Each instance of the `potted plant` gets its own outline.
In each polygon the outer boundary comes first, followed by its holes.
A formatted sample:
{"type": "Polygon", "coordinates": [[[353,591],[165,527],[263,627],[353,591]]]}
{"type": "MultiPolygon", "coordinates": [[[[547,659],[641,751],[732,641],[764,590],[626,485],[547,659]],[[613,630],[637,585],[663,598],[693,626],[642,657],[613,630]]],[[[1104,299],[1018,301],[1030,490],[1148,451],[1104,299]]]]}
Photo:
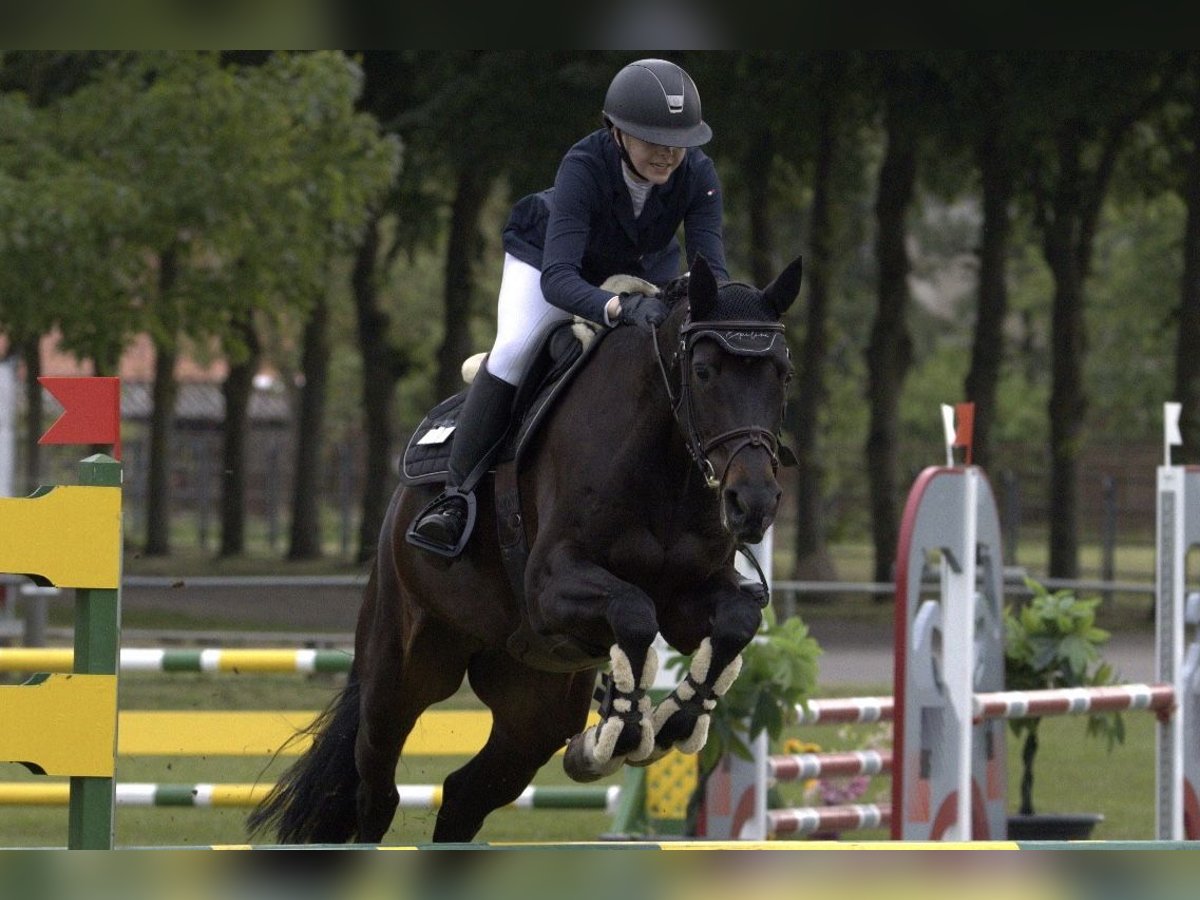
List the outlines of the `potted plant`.
{"type": "MultiPolygon", "coordinates": [[[[694,834],[707,780],[727,753],[747,760],[752,758],[750,743],[764,730],[772,741],[778,741],[786,725],[796,722],[795,707],[808,699],[817,683],[818,659],[822,651],[799,616],[778,621],[771,606],[764,608],[763,624],[757,636],[742,652],[743,664],[739,675],[711,713],[708,739],[697,758],[698,784],[688,810],[687,834],[694,834]]],[[[690,657],[675,655],[667,661],[667,666],[686,674],[690,666],[690,657]]]]}
{"type": "MultiPolygon", "coordinates": [[[[1005,661],[1006,685],[1009,690],[1033,690],[1107,685],[1115,682],[1112,667],[1101,659],[1101,648],[1111,635],[1095,625],[1095,611],[1100,599],[1080,599],[1072,590],[1049,591],[1035,579],[1025,578],[1033,597],[1018,609],[1005,608],[1005,661]]],[[[1103,816],[1096,814],[1049,815],[1037,813],[1033,802],[1034,766],[1039,748],[1038,734],[1041,718],[1010,719],[1009,726],[1016,737],[1023,738],[1019,812],[1008,819],[1010,839],[1086,839],[1103,816]]],[[[1087,716],[1086,735],[1105,738],[1109,750],[1125,740],[1124,722],[1119,713],[1098,713],[1087,716]]]]}

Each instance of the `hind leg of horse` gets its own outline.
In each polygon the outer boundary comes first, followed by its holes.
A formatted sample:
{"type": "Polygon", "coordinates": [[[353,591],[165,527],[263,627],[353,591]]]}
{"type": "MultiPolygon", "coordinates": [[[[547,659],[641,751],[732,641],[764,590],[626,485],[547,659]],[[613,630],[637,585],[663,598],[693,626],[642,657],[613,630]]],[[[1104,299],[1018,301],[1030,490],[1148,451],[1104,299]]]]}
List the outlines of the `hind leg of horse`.
{"type": "Polygon", "coordinates": [[[542,672],[523,666],[502,650],[474,658],[469,671],[473,690],[493,712],[493,725],[485,746],[469,762],[446,778],[433,837],[434,842],[467,842],[475,838],[489,813],[516,800],[541,768],[585,722],[595,679],[595,670],[567,674],[542,672]]]}
{"type": "Polygon", "coordinates": [[[359,841],[380,843],[393,821],[399,798],[395,782],[395,771],[404,742],[422,712],[431,705],[453,694],[461,684],[467,669],[471,647],[461,634],[433,620],[420,620],[405,651],[399,630],[382,633],[373,638],[369,666],[364,665],[359,726],[355,747],[355,757],[359,778],[357,800],[359,841]]]}
{"type": "MultiPolygon", "coordinates": [[[[691,599],[711,609],[711,633],[700,640],[686,678],[653,710],[652,719],[655,736],[655,750],[645,762],[656,760],[673,747],[685,753],[697,753],[706,743],[711,712],[739,674],[741,666],[741,652],[756,633],[761,623],[761,594],[756,588],[720,584],[713,586],[710,594],[691,599]]],[[[693,638],[685,638],[685,642],[695,645],[693,638]]]]}

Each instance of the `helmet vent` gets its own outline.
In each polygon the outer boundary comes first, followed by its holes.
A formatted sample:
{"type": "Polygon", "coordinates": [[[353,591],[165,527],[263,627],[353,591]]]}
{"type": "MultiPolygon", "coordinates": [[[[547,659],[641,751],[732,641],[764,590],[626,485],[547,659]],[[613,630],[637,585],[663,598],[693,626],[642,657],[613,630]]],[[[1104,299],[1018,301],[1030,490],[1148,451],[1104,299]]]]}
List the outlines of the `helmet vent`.
{"type": "Polygon", "coordinates": [[[667,102],[668,112],[672,114],[679,114],[683,112],[685,100],[684,88],[685,88],[683,71],[674,66],[674,74],[679,74],[680,86],[679,93],[671,93],[663,82],[662,78],[659,73],[651,69],[647,69],[657,82],[667,102]]]}

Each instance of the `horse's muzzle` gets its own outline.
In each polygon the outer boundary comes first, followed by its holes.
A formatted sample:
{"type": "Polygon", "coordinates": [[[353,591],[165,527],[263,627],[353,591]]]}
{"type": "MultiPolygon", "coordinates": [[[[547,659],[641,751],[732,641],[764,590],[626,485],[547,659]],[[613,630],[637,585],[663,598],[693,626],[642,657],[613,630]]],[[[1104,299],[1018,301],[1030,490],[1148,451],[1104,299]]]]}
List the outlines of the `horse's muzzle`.
{"type": "Polygon", "coordinates": [[[771,479],[760,485],[743,484],[726,486],[722,492],[722,518],[727,530],[741,542],[751,544],[760,542],[773,521],[777,512],[782,491],[775,479],[771,479]]]}

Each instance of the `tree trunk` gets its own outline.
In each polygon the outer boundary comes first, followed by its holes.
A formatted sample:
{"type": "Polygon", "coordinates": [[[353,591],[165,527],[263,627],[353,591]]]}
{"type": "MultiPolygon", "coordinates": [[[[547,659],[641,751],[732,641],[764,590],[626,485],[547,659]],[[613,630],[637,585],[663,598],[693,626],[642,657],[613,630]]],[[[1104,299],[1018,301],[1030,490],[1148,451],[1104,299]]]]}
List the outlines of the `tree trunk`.
{"type": "Polygon", "coordinates": [[[408,366],[402,354],[388,343],[389,316],[378,307],[376,264],[379,242],[379,219],[372,219],[368,224],[356,255],[352,276],[352,290],[355,302],[359,341],[362,357],[363,394],[362,398],[366,453],[361,511],[358,559],[361,563],[374,556],[392,486],[392,469],[390,463],[391,431],[391,399],[396,382],[408,366]]]}
{"type": "Polygon", "coordinates": [[[240,333],[245,346],[245,359],[231,364],[222,388],[225,405],[222,452],[222,471],[220,504],[221,514],[221,541],[219,555],[223,558],[242,556],[245,551],[245,497],[247,478],[246,448],[249,425],[249,406],[253,388],[253,381],[261,360],[261,343],[249,313],[234,325],[240,333]]]}
{"type": "Polygon", "coordinates": [[[1053,383],[1049,402],[1051,458],[1049,577],[1078,578],[1078,456],[1082,445],[1086,402],[1082,370],[1086,345],[1084,323],[1085,291],[1100,214],[1124,139],[1140,116],[1158,105],[1173,78],[1169,76],[1158,81],[1158,87],[1133,107],[1118,112],[1102,125],[1089,127],[1075,120],[1066,122],[1056,138],[1057,177],[1050,215],[1040,212],[1045,257],[1055,279],[1051,345],[1053,383]]]}
{"type": "Polygon", "coordinates": [[[1051,466],[1049,557],[1049,577],[1078,578],[1078,458],[1082,443],[1087,401],[1082,374],[1086,343],[1084,321],[1085,293],[1084,288],[1098,214],[1116,150],[1117,136],[1110,138],[1090,186],[1083,168],[1084,140],[1079,127],[1067,124],[1057,139],[1057,163],[1058,179],[1052,199],[1052,212],[1043,229],[1043,252],[1055,282],[1052,316],[1051,349],[1052,386],[1048,405],[1051,466]]]}
{"type": "Polygon", "coordinates": [[[1034,764],[1038,749],[1038,724],[1036,721],[1028,731],[1022,745],[1022,774],[1019,792],[1020,796],[1019,815],[1035,815],[1035,810],[1032,799],[1034,780],[1034,764]]]}
{"type": "Polygon", "coordinates": [[[805,268],[808,291],[807,317],[796,388],[789,409],[789,418],[797,455],[795,556],[794,577],[798,580],[832,581],[837,579],[836,569],[826,546],[823,487],[824,469],[819,448],[820,414],[827,400],[824,371],[828,350],[827,324],[832,266],[833,227],[832,220],[832,183],[837,147],[837,122],[835,92],[830,78],[825,78],[820,85],[816,153],[814,166],[810,250],[805,268]]]}
{"type": "Polygon", "coordinates": [[[320,518],[320,481],[330,350],[328,331],[328,303],[323,295],[317,298],[304,331],[301,366],[304,382],[301,390],[296,435],[297,446],[294,472],[290,544],[287,557],[294,560],[319,558],[322,554],[320,518]]]}
{"type": "Polygon", "coordinates": [[[755,284],[765,286],[774,278],[776,271],[774,232],[771,197],[771,180],[758,173],[771,168],[775,155],[772,137],[769,130],[763,129],[748,146],[744,168],[748,174],[746,187],[750,241],[749,251],[751,276],[755,284]]]}
{"type": "MultiPolygon", "coordinates": [[[[165,556],[170,554],[171,469],[174,458],[171,445],[173,436],[178,389],[174,374],[177,357],[177,333],[169,328],[168,338],[155,338],[155,364],[148,452],[148,476],[146,500],[146,538],[143,552],[147,556],[165,556]]],[[[169,247],[159,257],[158,303],[165,308],[171,301],[171,295],[178,273],[177,252],[169,247]]],[[[164,322],[171,321],[171,316],[163,315],[164,322]]]]}
{"type": "Polygon", "coordinates": [[[870,418],[866,454],[875,559],[874,580],[883,582],[893,579],[893,562],[898,538],[897,467],[898,408],[904,380],[911,363],[911,341],[905,320],[910,293],[907,282],[910,267],[906,247],[906,215],[913,193],[916,166],[915,139],[911,118],[894,103],[889,103],[887,114],[887,147],[880,173],[875,211],[877,220],[878,306],[867,352],[870,418]]]}
{"type": "Polygon", "coordinates": [[[41,457],[39,440],[44,430],[44,401],[43,390],[37,379],[41,376],[40,336],[36,335],[23,339],[20,343],[20,353],[25,366],[26,428],[23,437],[24,484],[27,492],[31,492],[39,486],[41,457]]]}
{"type": "Polygon", "coordinates": [[[1175,399],[1182,404],[1180,423],[1183,445],[1174,462],[1195,464],[1200,461],[1200,353],[1196,352],[1200,344],[1200,89],[1194,94],[1191,123],[1192,150],[1187,163],[1187,174],[1183,197],[1187,210],[1183,241],[1183,271],[1180,295],[1179,326],[1175,365],[1175,399]]]}
{"type": "Polygon", "coordinates": [[[155,364],[148,448],[148,473],[146,503],[146,530],[144,552],[145,556],[168,556],[170,552],[171,471],[173,458],[172,445],[178,389],[174,374],[177,356],[173,337],[167,340],[155,340],[155,364]]]}
{"type": "Polygon", "coordinates": [[[444,337],[438,352],[438,367],[436,385],[437,399],[448,397],[462,389],[461,365],[464,360],[474,352],[470,342],[470,321],[475,284],[474,271],[481,244],[479,220],[488,192],[489,180],[477,166],[465,165],[460,168],[452,210],[444,274],[444,337]]]}
{"type": "Polygon", "coordinates": [[[965,398],[975,404],[973,462],[987,470],[992,456],[992,427],[996,417],[997,396],[1004,351],[1004,327],[1008,305],[1006,267],[1010,230],[1009,208],[1013,194],[1013,176],[1005,138],[1007,127],[1004,118],[990,119],[977,149],[977,159],[981,175],[983,202],[983,227],[981,236],[977,317],[970,366],[964,385],[965,398]]]}

